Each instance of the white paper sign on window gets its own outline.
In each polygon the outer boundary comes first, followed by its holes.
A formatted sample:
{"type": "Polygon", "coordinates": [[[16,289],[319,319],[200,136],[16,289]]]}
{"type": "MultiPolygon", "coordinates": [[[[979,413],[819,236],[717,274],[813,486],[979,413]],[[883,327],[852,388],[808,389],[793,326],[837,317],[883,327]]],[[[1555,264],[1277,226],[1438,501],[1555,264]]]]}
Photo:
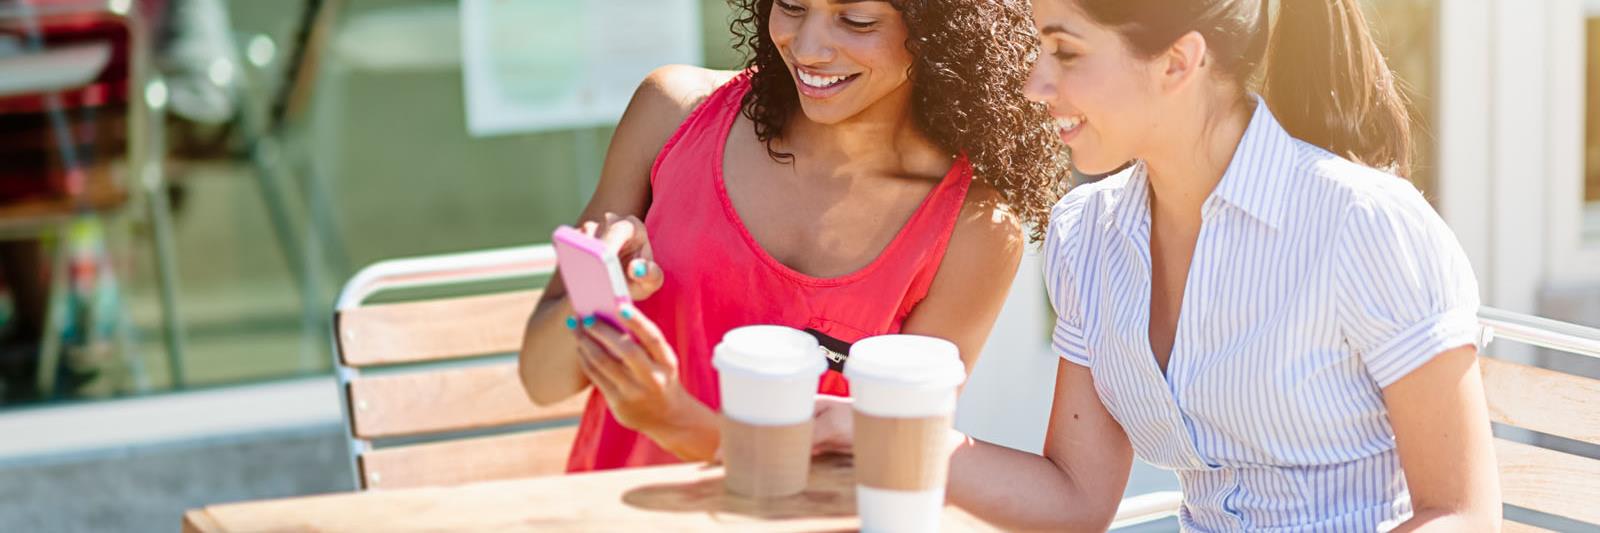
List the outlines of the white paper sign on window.
{"type": "Polygon", "coordinates": [[[656,67],[672,63],[697,64],[703,63],[698,0],[461,0],[463,71],[469,133],[476,137],[611,124],[619,119],[640,79],[656,67]]]}

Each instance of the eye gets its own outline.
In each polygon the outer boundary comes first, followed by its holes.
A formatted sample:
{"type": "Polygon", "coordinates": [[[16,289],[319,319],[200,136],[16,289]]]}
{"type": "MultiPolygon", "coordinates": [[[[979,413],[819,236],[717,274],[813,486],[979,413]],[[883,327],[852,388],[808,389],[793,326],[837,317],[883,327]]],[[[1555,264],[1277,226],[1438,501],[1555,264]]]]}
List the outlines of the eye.
{"type": "Polygon", "coordinates": [[[783,0],[775,0],[774,4],[784,13],[791,16],[799,16],[805,12],[805,8],[798,5],[787,2],[783,0]]]}
{"type": "Polygon", "coordinates": [[[841,17],[841,21],[847,26],[853,29],[860,30],[868,30],[878,26],[878,21],[873,19],[868,19],[845,16],[846,17],[841,17]]]}
{"type": "Polygon", "coordinates": [[[1050,55],[1062,63],[1069,63],[1080,57],[1080,54],[1059,49],[1050,55]]]}

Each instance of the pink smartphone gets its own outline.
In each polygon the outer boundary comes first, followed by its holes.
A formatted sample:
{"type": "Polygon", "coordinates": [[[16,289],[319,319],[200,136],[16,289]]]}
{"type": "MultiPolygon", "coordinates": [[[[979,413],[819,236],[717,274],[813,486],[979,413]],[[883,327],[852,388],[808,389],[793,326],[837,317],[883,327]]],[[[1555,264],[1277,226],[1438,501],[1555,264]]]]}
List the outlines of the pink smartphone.
{"type": "Polygon", "coordinates": [[[622,306],[631,303],[626,281],[618,257],[608,250],[603,242],[571,227],[561,226],[551,236],[557,255],[559,271],[567,292],[570,306],[579,317],[594,316],[620,328],[621,324],[619,318],[622,306]]]}

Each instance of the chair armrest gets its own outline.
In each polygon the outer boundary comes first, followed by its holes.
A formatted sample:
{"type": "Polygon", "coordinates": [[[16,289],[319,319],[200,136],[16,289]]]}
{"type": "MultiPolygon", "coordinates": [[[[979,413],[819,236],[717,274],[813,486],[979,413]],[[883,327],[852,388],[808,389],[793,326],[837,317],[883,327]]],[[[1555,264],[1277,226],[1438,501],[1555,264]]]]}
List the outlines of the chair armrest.
{"type": "Polygon", "coordinates": [[[1182,493],[1177,491],[1160,491],[1130,497],[1122,500],[1110,529],[1117,529],[1159,520],[1177,515],[1182,502],[1182,493]]]}
{"type": "Polygon", "coordinates": [[[344,285],[336,304],[336,310],[344,310],[360,306],[370,296],[379,292],[396,289],[452,285],[548,274],[554,272],[556,261],[554,249],[549,245],[528,246],[388,260],[375,263],[361,270],[344,285]]]}

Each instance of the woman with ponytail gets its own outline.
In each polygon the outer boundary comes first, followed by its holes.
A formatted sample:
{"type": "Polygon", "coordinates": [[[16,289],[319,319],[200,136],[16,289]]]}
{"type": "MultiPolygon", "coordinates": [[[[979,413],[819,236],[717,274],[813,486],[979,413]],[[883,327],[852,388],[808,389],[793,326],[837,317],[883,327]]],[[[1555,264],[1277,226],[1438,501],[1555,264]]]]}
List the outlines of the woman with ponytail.
{"type": "Polygon", "coordinates": [[[1411,147],[1404,103],[1367,27],[1358,0],[1282,0],[1274,10],[1266,0],[1034,0],[1034,17],[1043,46],[1026,87],[1027,96],[1048,106],[1078,170],[1087,174],[1109,172],[1133,160],[1129,170],[1074,190],[1054,208],[1044,247],[1047,286],[1058,317],[1052,344],[1060,360],[1053,409],[1042,457],[960,437],[952,439],[949,497],[988,520],[1019,529],[1104,530],[1112,521],[1134,457],[1177,473],[1183,491],[1182,528],[1197,531],[1493,531],[1500,526],[1500,502],[1491,435],[1476,359],[1478,286],[1455,237],[1405,176],[1411,147]]]}

